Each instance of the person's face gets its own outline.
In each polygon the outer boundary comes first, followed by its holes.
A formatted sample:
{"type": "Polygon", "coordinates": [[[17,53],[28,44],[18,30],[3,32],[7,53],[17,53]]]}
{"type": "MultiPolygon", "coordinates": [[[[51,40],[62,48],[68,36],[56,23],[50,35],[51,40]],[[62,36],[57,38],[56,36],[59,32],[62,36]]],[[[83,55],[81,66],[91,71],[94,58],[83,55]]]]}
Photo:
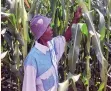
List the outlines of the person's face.
{"type": "Polygon", "coordinates": [[[46,41],[50,41],[53,37],[53,32],[51,26],[50,28],[50,24],[47,29],[43,35],[40,37],[46,41]]]}

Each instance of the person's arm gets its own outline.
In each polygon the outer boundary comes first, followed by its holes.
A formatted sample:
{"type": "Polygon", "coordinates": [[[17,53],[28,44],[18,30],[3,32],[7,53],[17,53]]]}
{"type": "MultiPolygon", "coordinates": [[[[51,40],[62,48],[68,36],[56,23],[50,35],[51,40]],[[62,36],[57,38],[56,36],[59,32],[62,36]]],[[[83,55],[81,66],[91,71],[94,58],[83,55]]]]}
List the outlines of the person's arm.
{"type": "Polygon", "coordinates": [[[36,70],[33,66],[29,65],[27,65],[24,69],[24,77],[23,84],[22,91],[36,91],[36,70]]]}
{"type": "Polygon", "coordinates": [[[57,58],[57,61],[59,61],[62,56],[64,52],[66,42],[68,42],[71,38],[71,28],[73,23],[78,23],[81,16],[81,9],[79,6],[77,10],[74,14],[74,17],[71,24],[70,25],[67,29],[64,35],[62,36],[58,36],[54,38],[53,37],[54,42],[55,50],[57,58]]]}
{"type": "Polygon", "coordinates": [[[63,37],[65,36],[58,36],[54,38],[53,37],[54,45],[55,52],[57,59],[57,64],[58,62],[62,56],[65,48],[66,42],[65,38],[63,37]]]}
{"type": "Polygon", "coordinates": [[[81,15],[81,8],[79,6],[74,14],[74,18],[73,18],[71,23],[69,27],[68,25],[68,29],[67,27],[65,34],[64,32],[64,36],[67,42],[71,39],[71,34],[72,36],[71,32],[71,28],[73,23],[75,23],[75,24],[79,22],[81,15]]]}

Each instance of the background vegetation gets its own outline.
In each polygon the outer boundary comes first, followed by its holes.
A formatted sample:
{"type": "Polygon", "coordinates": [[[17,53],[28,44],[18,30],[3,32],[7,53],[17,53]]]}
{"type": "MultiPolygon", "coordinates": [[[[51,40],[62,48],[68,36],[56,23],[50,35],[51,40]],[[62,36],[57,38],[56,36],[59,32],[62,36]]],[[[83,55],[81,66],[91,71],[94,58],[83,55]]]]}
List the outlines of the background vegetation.
{"type": "Polygon", "coordinates": [[[1,66],[2,70],[1,72],[2,76],[1,81],[1,87],[2,91],[21,91],[22,84],[23,78],[23,63],[24,59],[32,46],[33,46],[34,42],[32,34],[30,31],[30,29],[29,25],[30,21],[34,15],[39,14],[45,15],[48,17],[52,17],[52,26],[54,29],[54,36],[60,35],[64,33],[66,28],[70,23],[74,17],[76,20],[75,13],[78,17],[81,13],[80,21],[75,24],[73,24],[71,29],[72,31],[72,39],[69,44],[68,42],[66,47],[65,52],[59,64],[59,80],[60,82],[58,90],[61,91],[67,91],[67,89],[70,91],[111,91],[111,0],[1,0],[1,66]],[[77,13],[78,7],[78,6],[81,7],[82,13],[79,10],[77,13]]]}

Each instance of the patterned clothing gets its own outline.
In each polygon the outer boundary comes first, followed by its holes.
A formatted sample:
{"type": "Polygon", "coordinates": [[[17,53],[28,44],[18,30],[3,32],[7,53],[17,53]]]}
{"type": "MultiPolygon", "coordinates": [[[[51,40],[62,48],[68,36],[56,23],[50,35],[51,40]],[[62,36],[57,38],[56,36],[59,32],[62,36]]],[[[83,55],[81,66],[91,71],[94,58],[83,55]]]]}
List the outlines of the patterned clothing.
{"type": "Polygon", "coordinates": [[[36,42],[34,47],[31,50],[27,56],[24,62],[24,77],[22,91],[57,91],[58,83],[58,72],[57,67],[58,69],[58,63],[60,59],[61,58],[64,51],[65,45],[66,42],[64,37],[62,36],[58,36],[52,39],[52,40],[48,42],[48,47],[45,46],[40,44],[41,43],[36,42]]]}

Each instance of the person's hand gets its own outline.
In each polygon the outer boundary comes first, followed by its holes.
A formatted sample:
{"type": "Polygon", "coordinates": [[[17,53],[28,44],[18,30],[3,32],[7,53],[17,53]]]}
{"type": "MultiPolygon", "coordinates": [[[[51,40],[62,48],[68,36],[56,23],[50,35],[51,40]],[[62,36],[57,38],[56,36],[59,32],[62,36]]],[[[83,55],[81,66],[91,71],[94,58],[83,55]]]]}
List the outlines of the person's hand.
{"type": "Polygon", "coordinates": [[[75,13],[74,11],[74,16],[73,23],[78,23],[79,20],[82,14],[82,10],[81,7],[78,7],[76,11],[75,13]]]}
{"type": "Polygon", "coordinates": [[[79,18],[81,17],[82,13],[81,9],[82,11],[81,7],[78,7],[75,13],[74,12],[74,17],[79,18]]]}
{"type": "Polygon", "coordinates": [[[73,23],[78,23],[82,14],[81,10],[81,6],[80,8],[79,6],[74,14],[74,17],[71,24],[70,23],[70,27],[69,25],[64,35],[65,38],[67,42],[71,39],[72,34],[71,31],[71,27],[73,23]]]}

